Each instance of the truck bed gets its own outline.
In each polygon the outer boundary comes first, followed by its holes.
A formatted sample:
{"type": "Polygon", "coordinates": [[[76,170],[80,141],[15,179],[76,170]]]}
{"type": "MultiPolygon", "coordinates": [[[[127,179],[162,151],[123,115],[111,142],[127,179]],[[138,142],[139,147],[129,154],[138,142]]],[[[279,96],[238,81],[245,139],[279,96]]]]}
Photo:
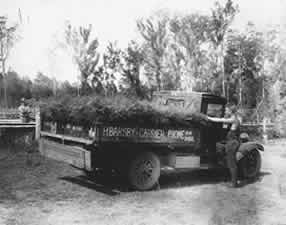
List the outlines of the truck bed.
{"type": "MultiPolygon", "coordinates": [[[[157,145],[159,152],[163,149],[176,152],[177,151],[194,152],[200,141],[200,130],[196,127],[186,129],[180,128],[153,128],[131,127],[127,127],[111,125],[101,125],[89,130],[89,134],[84,137],[73,137],[70,132],[66,134],[55,133],[46,131],[41,131],[40,148],[41,153],[46,156],[57,160],[66,162],[80,168],[91,170],[91,157],[94,148],[87,148],[87,146],[95,144],[100,146],[101,149],[108,154],[112,154],[112,149],[116,149],[115,153],[118,154],[119,150],[125,151],[128,147],[133,146],[132,148],[135,152],[138,148],[133,145],[141,145],[147,148],[151,147],[153,150],[157,145]]],[[[185,164],[190,164],[188,160],[196,160],[195,166],[198,164],[197,158],[177,157],[178,164],[185,168],[185,164]]]]}

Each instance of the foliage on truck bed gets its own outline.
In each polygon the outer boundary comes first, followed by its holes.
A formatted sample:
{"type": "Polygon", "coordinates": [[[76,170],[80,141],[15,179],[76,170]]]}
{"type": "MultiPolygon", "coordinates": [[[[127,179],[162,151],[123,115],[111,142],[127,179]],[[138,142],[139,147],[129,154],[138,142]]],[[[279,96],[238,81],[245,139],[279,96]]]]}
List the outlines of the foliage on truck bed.
{"type": "Polygon", "coordinates": [[[106,123],[121,124],[141,126],[171,126],[175,127],[178,126],[182,127],[191,125],[189,123],[205,124],[207,120],[205,115],[198,113],[191,113],[181,108],[169,106],[160,106],[148,101],[141,101],[134,99],[127,98],[123,96],[106,97],[100,96],[86,96],[82,97],[74,97],[52,98],[40,102],[41,113],[42,117],[45,121],[53,121],[65,124],[67,123],[89,127],[97,123],[106,123]]]}

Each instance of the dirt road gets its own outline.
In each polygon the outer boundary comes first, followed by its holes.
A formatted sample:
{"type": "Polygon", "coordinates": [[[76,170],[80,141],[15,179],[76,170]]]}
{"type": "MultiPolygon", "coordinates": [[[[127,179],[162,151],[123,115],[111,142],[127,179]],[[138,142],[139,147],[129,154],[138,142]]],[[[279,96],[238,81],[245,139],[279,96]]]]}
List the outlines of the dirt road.
{"type": "Polygon", "coordinates": [[[245,183],[242,187],[235,189],[230,188],[226,185],[224,174],[206,171],[164,175],[161,179],[161,189],[147,192],[131,192],[117,182],[103,184],[99,181],[90,181],[79,171],[65,164],[51,160],[38,158],[34,159],[34,165],[30,166],[26,165],[25,156],[21,153],[0,159],[0,225],[89,225],[93,224],[100,225],[116,224],[125,225],[149,225],[178,224],[195,225],[206,224],[215,225],[236,224],[279,225],[286,224],[286,141],[279,141],[266,145],[266,150],[262,155],[263,162],[261,175],[259,180],[249,183],[245,183]]]}

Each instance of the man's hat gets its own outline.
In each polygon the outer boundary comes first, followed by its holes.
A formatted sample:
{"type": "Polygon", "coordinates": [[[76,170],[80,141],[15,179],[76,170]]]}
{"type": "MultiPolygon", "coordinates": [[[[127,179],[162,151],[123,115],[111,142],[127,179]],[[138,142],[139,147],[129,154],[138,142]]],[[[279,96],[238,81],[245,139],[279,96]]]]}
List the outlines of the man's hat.
{"type": "Polygon", "coordinates": [[[240,139],[245,140],[249,140],[249,135],[248,134],[244,132],[245,133],[241,133],[240,135],[240,139]]]}

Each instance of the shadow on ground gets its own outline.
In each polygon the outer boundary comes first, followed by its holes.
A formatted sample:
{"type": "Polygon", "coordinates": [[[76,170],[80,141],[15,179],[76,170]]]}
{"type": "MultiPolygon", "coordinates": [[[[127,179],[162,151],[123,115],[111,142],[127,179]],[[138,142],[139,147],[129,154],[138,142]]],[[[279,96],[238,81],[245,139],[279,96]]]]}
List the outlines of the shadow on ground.
{"type": "Polygon", "coordinates": [[[125,182],[119,180],[119,182],[117,177],[106,178],[102,177],[92,177],[84,175],[79,175],[81,176],[72,177],[68,176],[59,178],[62,180],[76,184],[87,188],[99,192],[112,196],[120,194],[120,192],[129,192],[128,187],[125,182]]]}
{"type": "MultiPolygon", "coordinates": [[[[177,172],[173,174],[162,176],[160,180],[161,187],[166,188],[174,188],[188,186],[200,185],[211,184],[225,183],[230,181],[228,180],[230,180],[228,171],[224,169],[225,170],[201,170],[189,172],[177,172]]],[[[262,180],[264,176],[270,175],[272,173],[266,172],[261,172],[258,177],[257,177],[253,179],[248,179],[240,180],[240,183],[238,187],[242,187],[252,183],[258,182],[262,180]]]]}
{"type": "MultiPolygon", "coordinates": [[[[160,185],[156,189],[165,189],[185,187],[197,185],[214,184],[225,183],[229,181],[229,176],[227,170],[199,170],[195,171],[185,171],[179,172],[163,173],[160,178],[159,183],[160,185]]],[[[111,196],[117,195],[123,192],[130,192],[134,191],[128,186],[126,181],[121,177],[114,176],[112,177],[106,177],[102,176],[94,177],[83,175],[74,177],[70,177],[66,176],[59,179],[76,184],[111,196]]],[[[240,183],[239,187],[243,187],[249,184],[262,181],[263,177],[272,174],[268,172],[261,172],[259,176],[255,179],[243,180],[240,183]]]]}
{"type": "Polygon", "coordinates": [[[262,172],[264,171],[260,172],[259,176],[251,179],[242,180],[239,185],[239,187],[244,187],[244,186],[258,182],[261,182],[264,176],[267,176],[272,174],[269,172],[262,172]]]}

